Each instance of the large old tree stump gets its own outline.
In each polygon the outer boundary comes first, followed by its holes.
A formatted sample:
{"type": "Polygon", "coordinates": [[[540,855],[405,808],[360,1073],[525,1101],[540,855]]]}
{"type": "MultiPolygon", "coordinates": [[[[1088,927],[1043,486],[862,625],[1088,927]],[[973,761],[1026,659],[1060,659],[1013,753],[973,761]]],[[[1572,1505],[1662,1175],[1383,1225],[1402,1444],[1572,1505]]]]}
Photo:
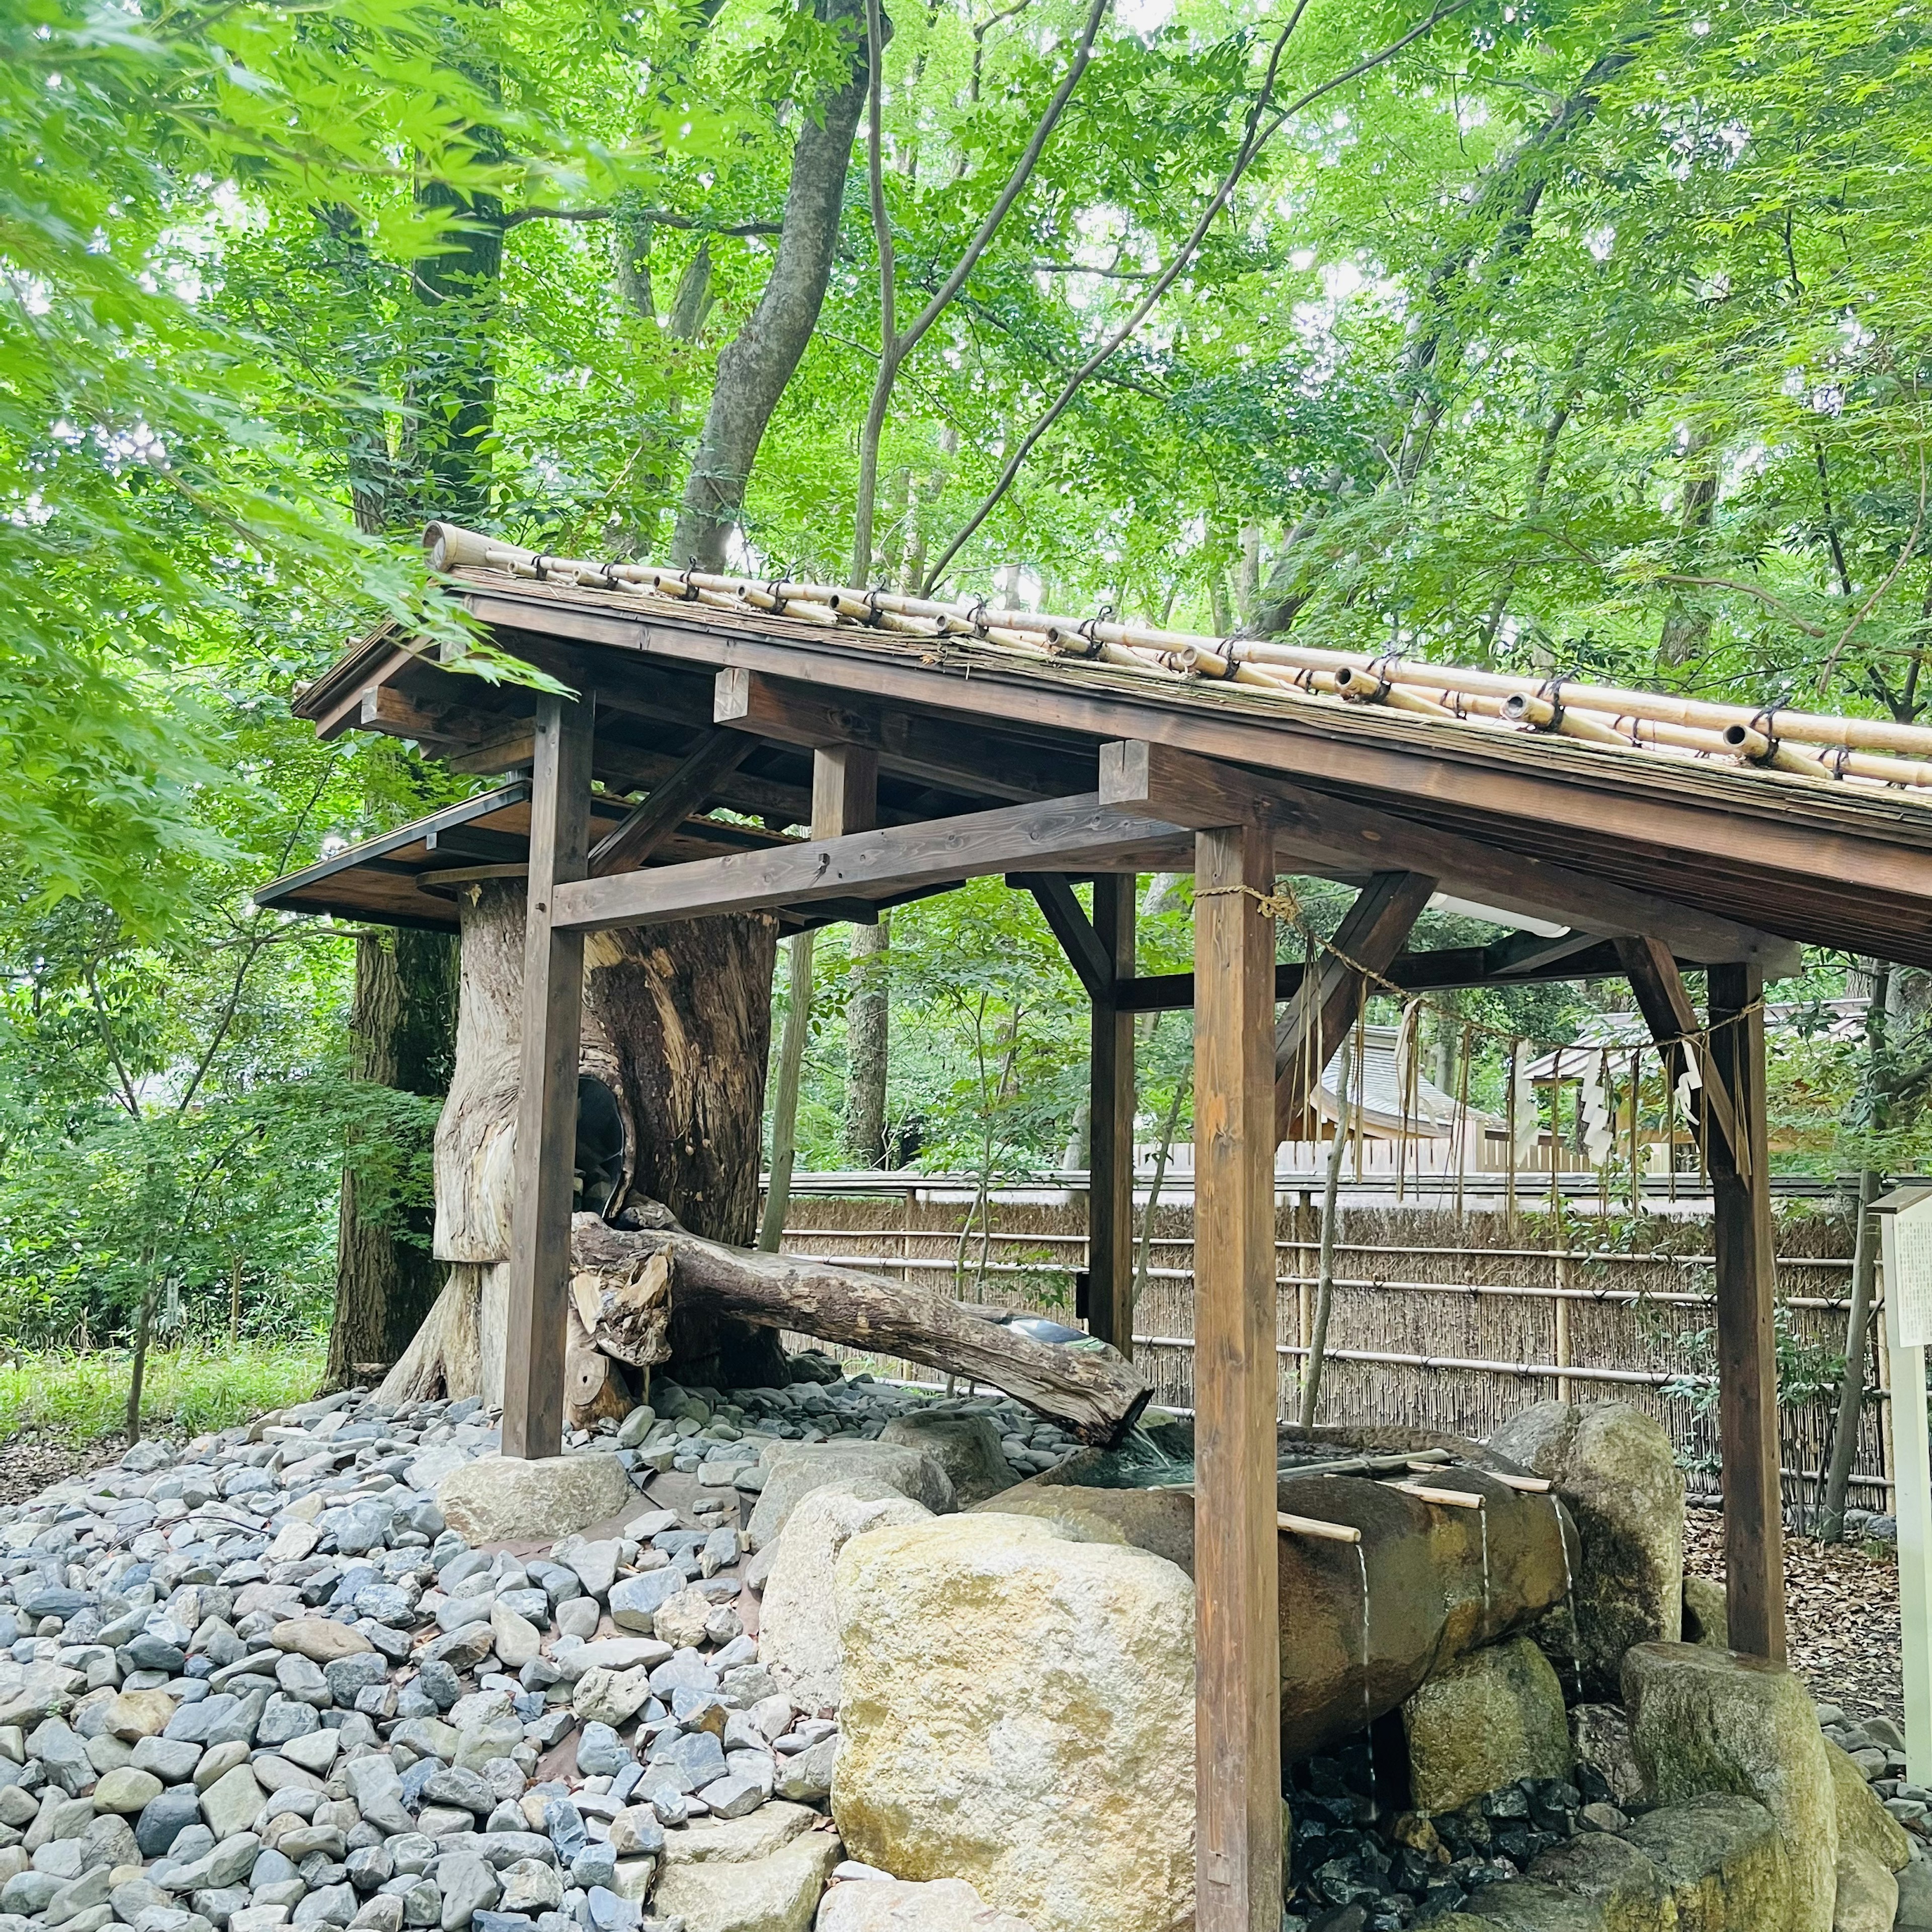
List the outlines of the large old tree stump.
{"type": "MultiPolygon", "coordinates": [[[[626,1412],[660,1363],[680,1380],[726,1386],[766,1386],[786,1379],[778,1336],[788,1330],[854,1348],[905,1358],[1004,1390],[1094,1443],[1116,1443],[1148,1402],[1150,1386],[1114,1350],[1095,1341],[1051,1345],[930,1292],[861,1271],[749,1249],[756,1217],[774,934],[768,920],[717,919],[592,935],[587,946],[580,1071],[608,1088],[623,1130],[622,1169],[608,1206],[622,1226],[586,1211],[573,1219],[566,1366],[569,1418],[574,1426],[626,1412]]],[[[448,1280],[430,1316],[382,1387],[387,1402],[480,1394],[493,1407],[502,1402],[514,1182],[524,898],[522,880],[489,879],[464,888],[460,1008],[454,1076],[436,1136],[435,1256],[450,1264],[448,1280]]]]}

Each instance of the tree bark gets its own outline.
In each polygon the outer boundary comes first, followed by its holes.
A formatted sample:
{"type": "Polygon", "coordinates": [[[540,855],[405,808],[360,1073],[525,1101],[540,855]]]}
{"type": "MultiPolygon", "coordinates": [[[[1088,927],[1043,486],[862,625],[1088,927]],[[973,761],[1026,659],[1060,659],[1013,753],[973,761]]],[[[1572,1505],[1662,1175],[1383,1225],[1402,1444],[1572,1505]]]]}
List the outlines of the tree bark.
{"type": "Polygon", "coordinates": [[[804,124],[799,136],[772,272],[754,312],[736,338],[720,356],[706,419],[673,536],[674,562],[711,571],[723,568],[730,532],[738,523],[748,481],[764,433],[816,326],[833,259],[853,140],[865,98],[868,56],[862,27],[863,0],[818,0],[820,16],[849,35],[853,52],[844,80],[804,124]]]}
{"type": "Polygon", "coordinates": [[[890,1013],[890,929],[888,916],[882,915],[875,926],[855,926],[849,930],[854,982],[847,1009],[848,1072],[845,1135],[848,1158],[854,1167],[869,1169],[885,1166],[890,1013]]]}
{"type": "MultiPolygon", "coordinates": [[[[690,921],[594,935],[586,944],[580,1072],[609,1089],[625,1131],[619,1208],[630,1194],[662,1202],[693,1232],[748,1246],[754,1225],[776,927],[763,915],[690,921]]],[[[514,880],[478,881],[462,908],[462,990],[453,1079],[436,1135],[436,1256],[455,1264],[434,1318],[385,1390],[482,1394],[493,1406],[500,1400],[505,1346],[502,1270],[510,1253],[525,887],[514,880]]],[[[776,1341],[694,1304],[679,1311],[670,1334],[671,1372],[682,1380],[759,1386],[783,1376],[776,1341]]]]}
{"type": "Polygon", "coordinates": [[[782,1038],[772,1107],[769,1184],[757,1245],[766,1251],[776,1252],[781,1245],[796,1153],[796,1110],[804,1054],[808,1042],[813,993],[814,934],[809,931],[794,934],[788,945],[788,1010],[782,1038]]]}
{"type": "MultiPolygon", "coordinates": [[[[387,1217],[371,1216],[362,1210],[352,1147],[343,1176],[339,1209],[337,1288],[326,1384],[338,1388],[385,1371],[401,1354],[436,1299],[443,1274],[428,1246],[432,1216],[424,1208],[401,1208],[387,1217]]],[[[356,944],[355,996],[351,1012],[352,1071],[358,1079],[430,1098],[448,1090],[454,1053],[455,946],[446,935],[398,929],[394,934],[358,935],[356,944]]]]}
{"type": "Polygon", "coordinates": [[[694,1302],[774,1330],[801,1330],[836,1345],[905,1358],[1004,1390],[1089,1442],[1114,1447],[1145,1407],[1151,1388],[1134,1367],[1109,1346],[1088,1338],[1065,1346],[1042,1342],[1001,1322],[1005,1310],[974,1310],[935,1293],[850,1268],[704,1240],[675,1226],[616,1230],[591,1226],[580,1216],[574,1228],[574,1253],[586,1238],[608,1250],[664,1259],[674,1325],[682,1304],[694,1302]]]}

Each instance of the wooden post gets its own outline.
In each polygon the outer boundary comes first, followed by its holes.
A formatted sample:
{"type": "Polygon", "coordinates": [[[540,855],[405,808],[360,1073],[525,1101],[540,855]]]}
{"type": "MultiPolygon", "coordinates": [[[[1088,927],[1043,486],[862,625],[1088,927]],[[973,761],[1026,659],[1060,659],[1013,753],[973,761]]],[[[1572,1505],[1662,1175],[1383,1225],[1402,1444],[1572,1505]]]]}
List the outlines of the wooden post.
{"type": "MultiPolygon", "coordinates": [[[[1132,1015],[1097,994],[1091,1000],[1090,1075],[1089,1244],[1089,1330],[1130,1358],[1132,1352],[1133,1222],[1133,1124],[1136,1092],[1132,1015]]],[[[1093,883],[1093,925],[1112,968],[1112,981],[1132,978],[1135,964],[1136,878],[1132,874],[1102,874],[1093,883]]]]}
{"type": "Polygon", "coordinates": [[[1248,893],[1272,891],[1271,841],[1258,824],[1202,832],[1197,839],[1196,928],[1196,1311],[1197,1683],[1197,1932],[1277,1932],[1282,1908],[1276,1447],[1276,1384],[1274,1248],[1274,926],[1248,893]]]}
{"type": "Polygon", "coordinates": [[[1720,1132],[1708,1135],[1713,1186],[1719,1393],[1730,1639],[1734,1650],[1784,1663],[1786,1657],[1780,1442],[1774,1322],[1775,1268],[1768,1170],[1762,970],[1753,965],[1724,965],[1708,968],[1711,1060],[1728,1097],[1740,1144],[1735,1150],[1720,1132]]]}
{"type": "Polygon", "coordinates": [[[536,699],[515,1154],[516,1201],[507,1292],[502,1454],[537,1459],[560,1454],[562,1442],[571,1214],[572,1211],[584,940],[581,931],[559,931],[552,924],[555,886],[586,876],[594,704],[542,694],[536,699]]]}

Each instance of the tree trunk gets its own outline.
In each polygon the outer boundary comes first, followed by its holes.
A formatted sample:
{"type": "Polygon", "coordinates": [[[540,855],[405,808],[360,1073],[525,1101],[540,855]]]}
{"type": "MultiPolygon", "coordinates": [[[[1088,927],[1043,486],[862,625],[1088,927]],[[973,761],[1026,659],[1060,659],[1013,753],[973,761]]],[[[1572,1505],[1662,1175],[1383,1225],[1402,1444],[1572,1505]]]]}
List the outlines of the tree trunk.
{"type": "Polygon", "coordinates": [[[782,1038],[772,1106],[770,1178],[758,1246],[775,1252],[781,1246],[796,1152],[796,1111],[804,1054],[808,1042],[813,995],[814,933],[808,930],[793,935],[788,945],[788,1010],[782,1038]]]}
{"type": "MultiPolygon", "coordinates": [[[[343,1176],[339,1210],[337,1290],[325,1385],[338,1388],[384,1372],[401,1354],[436,1299],[443,1274],[428,1248],[431,1216],[425,1208],[401,1208],[386,1218],[365,1215],[361,1209],[353,1148],[343,1176]]],[[[399,929],[392,934],[364,934],[357,939],[356,990],[350,1021],[352,1072],[361,1080],[430,1098],[448,1090],[454,1054],[456,947],[446,935],[399,929]]]]}
{"type": "MultiPolygon", "coordinates": [[[[748,1246],[754,1227],[776,926],[759,915],[691,921],[593,935],[586,944],[580,1075],[602,1083],[614,1102],[625,1141],[617,1205],[630,1193],[664,1203],[692,1232],[748,1246]]],[[[436,1136],[436,1257],[455,1264],[431,1321],[385,1388],[386,1400],[440,1390],[500,1402],[505,1346],[505,1279],[514,1207],[513,1160],[520,1029],[525,885],[517,880],[478,881],[462,909],[462,986],[454,1075],[436,1136]]],[[[670,1328],[670,1372],[681,1380],[765,1385],[784,1375],[776,1340],[696,1305],[680,1310],[670,1328]]]]}
{"type": "Polygon", "coordinates": [[[848,1005],[848,1096],[844,1134],[848,1158],[854,1167],[870,1169],[886,1165],[886,1090],[889,1063],[890,929],[887,916],[882,915],[876,925],[850,928],[853,986],[848,1005]]]}
{"type": "Polygon", "coordinates": [[[866,97],[868,59],[860,0],[819,0],[820,16],[848,32],[853,54],[844,80],[818,111],[806,118],[795,148],[791,176],[772,271],[754,313],[719,358],[707,416],[674,536],[674,562],[712,571],[723,568],[730,532],[739,522],[746,488],[764,433],[815,328],[833,260],[854,135],[866,97]]]}

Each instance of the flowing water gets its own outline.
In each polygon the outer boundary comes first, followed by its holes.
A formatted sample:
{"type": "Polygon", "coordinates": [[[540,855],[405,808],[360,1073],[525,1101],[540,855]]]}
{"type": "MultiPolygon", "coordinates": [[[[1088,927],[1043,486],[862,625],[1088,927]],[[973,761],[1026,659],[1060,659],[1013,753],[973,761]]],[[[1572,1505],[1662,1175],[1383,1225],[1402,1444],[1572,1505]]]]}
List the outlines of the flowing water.
{"type": "Polygon", "coordinates": [[[1370,1686],[1371,1652],[1369,1574],[1364,1546],[1359,1542],[1354,1545],[1360,1570],[1362,1614],[1362,1690],[1364,1724],[1365,1730],[1372,1720],[1370,1686]]]}
{"type": "Polygon", "coordinates": [[[1486,1640],[1489,1631],[1492,1591],[1487,1510],[1484,1508],[1478,1510],[1480,1532],[1483,1588],[1483,1609],[1481,1634],[1486,1640]]]}
{"type": "Polygon", "coordinates": [[[1549,1496],[1556,1524],[1564,1566],[1566,1604],[1570,1618],[1574,1677],[1577,1697],[1580,1702],[1584,1694],[1580,1663],[1580,1645],[1576,1618],[1573,1573],[1563,1511],[1553,1490],[1549,1496]]]}

